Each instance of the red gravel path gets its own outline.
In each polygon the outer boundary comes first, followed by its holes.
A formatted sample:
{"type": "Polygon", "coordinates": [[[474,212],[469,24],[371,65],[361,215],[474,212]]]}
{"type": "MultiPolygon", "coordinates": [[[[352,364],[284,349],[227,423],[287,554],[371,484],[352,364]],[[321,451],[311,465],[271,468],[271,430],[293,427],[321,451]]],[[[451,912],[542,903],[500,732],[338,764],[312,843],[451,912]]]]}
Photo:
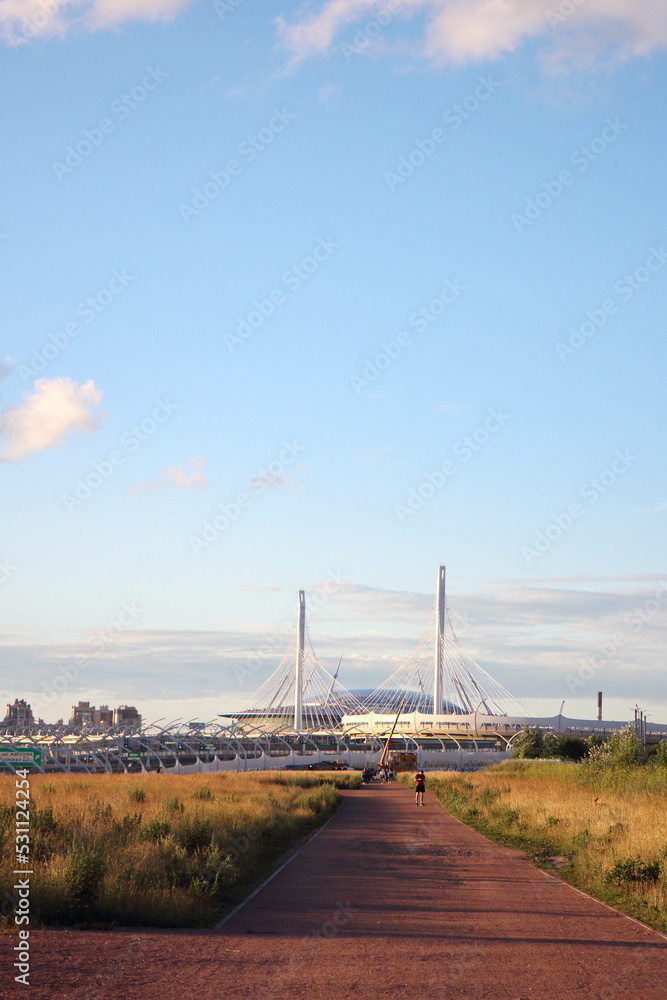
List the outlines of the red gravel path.
{"type": "Polygon", "coordinates": [[[344,1000],[397,1000],[520,1000],[667,1000],[667,938],[577,892],[565,883],[535,868],[521,853],[497,845],[450,817],[427,792],[426,808],[415,807],[411,792],[400,784],[348,792],[334,818],[270,884],[218,932],[78,932],[47,930],[35,932],[31,988],[14,985],[8,954],[14,942],[10,936],[0,940],[3,1000],[236,1000],[344,1000]]]}

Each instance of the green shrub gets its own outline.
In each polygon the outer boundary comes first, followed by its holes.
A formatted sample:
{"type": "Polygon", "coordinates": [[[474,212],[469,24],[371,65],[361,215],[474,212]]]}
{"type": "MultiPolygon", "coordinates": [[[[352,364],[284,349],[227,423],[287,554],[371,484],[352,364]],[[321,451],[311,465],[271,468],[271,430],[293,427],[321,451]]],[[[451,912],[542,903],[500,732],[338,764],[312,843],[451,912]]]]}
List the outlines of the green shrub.
{"type": "Polygon", "coordinates": [[[113,824],[113,828],[120,836],[122,841],[126,841],[132,839],[141,824],[142,818],[142,813],[136,813],[132,815],[125,814],[120,821],[113,824]]]}
{"type": "Polygon", "coordinates": [[[130,799],[136,802],[146,802],[146,793],[144,789],[140,788],[131,788],[128,793],[130,799]]]}
{"type": "Polygon", "coordinates": [[[645,763],[648,759],[646,750],[633,727],[628,727],[621,731],[614,732],[606,743],[591,748],[588,758],[583,762],[589,767],[596,770],[619,768],[636,767],[645,763]]]}
{"type": "Polygon", "coordinates": [[[183,812],[185,809],[185,805],[177,796],[173,796],[166,799],[165,804],[165,809],[175,812],[183,812]]]}
{"type": "Polygon", "coordinates": [[[224,898],[228,888],[238,877],[238,872],[233,859],[229,854],[224,853],[217,844],[211,843],[202,860],[202,865],[190,887],[190,891],[197,893],[205,892],[216,898],[224,898]]]}
{"type": "Polygon", "coordinates": [[[49,833],[53,832],[57,829],[58,825],[53,815],[53,808],[50,804],[41,810],[33,804],[30,817],[33,831],[40,831],[45,833],[49,833]]]}
{"type": "Polygon", "coordinates": [[[309,789],[301,794],[298,798],[296,804],[301,807],[309,809],[316,815],[323,811],[333,810],[340,801],[341,797],[340,794],[333,784],[325,783],[314,788],[309,789]]]}
{"type": "Polygon", "coordinates": [[[196,815],[189,819],[176,831],[175,836],[176,841],[190,854],[203,847],[208,846],[211,842],[213,834],[212,826],[210,820],[196,815]]]}
{"type": "Polygon", "coordinates": [[[662,867],[660,861],[645,862],[638,857],[633,857],[618,860],[605,876],[605,882],[642,882],[657,881],[660,877],[662,867]]]}
{"type": "Polygon", "coordinates": [[[67,858],[67,866],[65,874],[65,900],[74,919],[90,916],[90,910],[97,898],[105,874],[106,866],[103,854],[100,848],[76,844],[70,849],[67,858]]]}
{"type": "Polygon", "coordinates": [[[157,841],[167,836],[170,831],[170,823],[154,819],[144,824],[139,830],[139,838],[146,840],[152,840],[157,841]]]}
{"type": "Polygon", "coordinates": [[[96,802],[90,813],[92,821],[100,823],[107,823],[111,821],[113,812],[112,807],[110,803],[104,804],[96,802]]]}
{"type": "Polygon", "coordinates": [[[197,789],[193,792],[193,797],[202,800],[209,800],[213,798],[212,793],[210,788],[206,787],[201,788],[197,789]]]}
{"type": "Polygon", "coordinates": [[[14,820],[14,809],[10,806],[4,805],[0,805],[0,833],[3,832],[13,826],[14,820]]]}

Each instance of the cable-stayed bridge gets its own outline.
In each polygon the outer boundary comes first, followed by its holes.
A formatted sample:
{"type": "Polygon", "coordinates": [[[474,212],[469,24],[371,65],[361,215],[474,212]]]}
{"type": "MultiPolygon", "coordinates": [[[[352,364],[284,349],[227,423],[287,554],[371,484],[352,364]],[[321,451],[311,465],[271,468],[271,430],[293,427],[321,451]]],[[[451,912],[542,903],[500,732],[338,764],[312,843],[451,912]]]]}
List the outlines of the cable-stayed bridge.
{"type": "MultiPolygon", "coordinates": [[[[219,716],[220,721],[154,723],[139,729],[118,727],[111,729],[65,726],[42,731],[37,726],[9,729],[0,734],[0,754],[8,772],[22,766],[18,758],[30,758],[34,770],[45,772],[209,771],[277,769],[319,766],[339,762],[359,769],[376,764],[391,733],[390,750],[407,755],[416,766],[434,769],[477,768],[512,756],[512,740],[526,724],[576,736],[606,735],[627,725],[626,721],[572,720],[559,715],[552,718],[530,718],[513,696],[463,649],[456,636],[446,601],[444,566],[438,570],[434,613],[421,642],[398,669],[372,692],[350,692],[318,660],[307,626],[305,592],[299,591],[295,627],[285,653],[277,667],[252,696],[244,710],[219,716]]],[[[643,739],[653,743],[667,736],[667,726],[652,723],[643,729],[643,739]]]]}
{"type": "Polygon", "coordinates": [[[317,659],[306,623],[305,592],[299,592],[295,630],[289,647],[279,666],[250,699],[246,710],[234,716],[241,721],[250,721],[276,729],[293,728],[296,732],[318,726],[331,730],[338,729],[345,720],[358,726],[385,715],[428,715],[432,727],[436,717],[439,725],[446,725],[451,716],[473,715],[498,717],[525,715],[525,710],[510,693],[467,654],[456,637],[446,600],[446,571],[443,565],[438,572],[434,614],[422,640],[416,649],[396,671],[362,700],[342,686],[317,659]]]}

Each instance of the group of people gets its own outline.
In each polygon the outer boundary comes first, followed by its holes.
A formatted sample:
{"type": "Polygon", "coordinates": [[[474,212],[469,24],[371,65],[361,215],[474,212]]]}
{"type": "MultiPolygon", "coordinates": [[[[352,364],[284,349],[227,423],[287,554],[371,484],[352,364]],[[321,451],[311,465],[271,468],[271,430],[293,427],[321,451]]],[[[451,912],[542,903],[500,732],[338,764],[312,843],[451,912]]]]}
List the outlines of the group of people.
{"type": "Polygon", "coordinates": [[[386,767],[380,767],[379,773],[380,779],[382,783],[386,783],[390,781],[394,780],[395,774],[393,768],[390,766],[386,767]]]}

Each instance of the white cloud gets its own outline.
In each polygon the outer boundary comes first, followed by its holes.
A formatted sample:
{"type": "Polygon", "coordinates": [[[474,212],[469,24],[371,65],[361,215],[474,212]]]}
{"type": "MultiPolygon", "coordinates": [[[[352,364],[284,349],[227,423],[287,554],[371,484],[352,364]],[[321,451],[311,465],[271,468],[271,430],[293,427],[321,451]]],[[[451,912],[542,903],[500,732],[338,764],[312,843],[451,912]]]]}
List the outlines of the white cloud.
{"type": "MultiPolygon", "coordinates": [[[[423,13],[426,21],[418,52],[429,60],[457,63],[495,58],[515,51],[529,39],[549,39],[541,57],[550,69],[559,69],[566,63],[591,64],[604,50],[612,49],[616,60],[645,55],[667,47],[667,5],[664,0],[572,0],[564,5],[562,0],[404,0],[392,19],[392,32],[397,18],[423,13]],[[559,14],[561,8],[572,11],[564,16],[559,14]]],[[[95,30],[113,27],[134,20],[171,20],[193,0],[0,0],[0,34],[8,44],[21,45],[44,36],[62,36],[73,27],[95,30]]],[[[291,65],[331,49],[342,29],[372,17],[378,0],[323,0],[315,11],[289,23],[283,16],[275,19],[279,40],[290,55],[291,65]]]]}
{"type": "Polygon", "coordinates": [[[5,438],[0,458],[5,461],[16,461],[60,443],[74,430],[94,431],[100,427],[105,416],[92,411],[100,403],[103,394],[90,379],[82,385],[65,376],[57,378],[36,380],[33,391],[25,393],[21,402],[0,414],[0,436],[5,438]]]}
{"type": "Polygon", "coordinates": [[[108,27],[130,20],[140,19],[147,20],[171,20],[184,7],[188,5],[191,0],[95,0],[88,9],[87,18],[88,25],[92,28],[108,27]]]}
{"type": "Polygon", "coordinates": [[[164,467],[162,476],[156,480],[139,484],[129,488],[130,492],[135,493],[156,490],[166,488],[181,490],[192,489],[205,489],[209,484],[209,478],[198,468],[206,464],[206,460],[204,456],[189,458],[189,463],[194,469],[188,469],[185,465],[164,467]]]}
{"type": "MultiPolygon", "coordinates": [[[[461,63],[495,59],[518,50],[523,43],[532,39],[546,41],[538,56],[547,69],[556,71],[569,64],[591,67],[604,54],[618,61],[667,48],[667,5],[664,0],[580,0],[565,5],[559,0],[404,0],[399,16],[408,17],[419,11],[424,13],[426,22],[418,50],[421,56],[433,62],[461,63]]],[[[275,19],[279,41],[289,53],[291,65],[329,50],[344,27],[361,21],[375,6],[375,0],[325,0],[317,11],[291,23],[282,18],[275,19]]]]}
{"type": "Polygon", "coordinates": [[[131,20],[170,20],[193,0],[0,0],[0,32],[5,42],[14,46],[27,44],[35,38],[53,36],[62,36],[71,28],[75,26],[91,30],[112,27],[131,20]]]}

